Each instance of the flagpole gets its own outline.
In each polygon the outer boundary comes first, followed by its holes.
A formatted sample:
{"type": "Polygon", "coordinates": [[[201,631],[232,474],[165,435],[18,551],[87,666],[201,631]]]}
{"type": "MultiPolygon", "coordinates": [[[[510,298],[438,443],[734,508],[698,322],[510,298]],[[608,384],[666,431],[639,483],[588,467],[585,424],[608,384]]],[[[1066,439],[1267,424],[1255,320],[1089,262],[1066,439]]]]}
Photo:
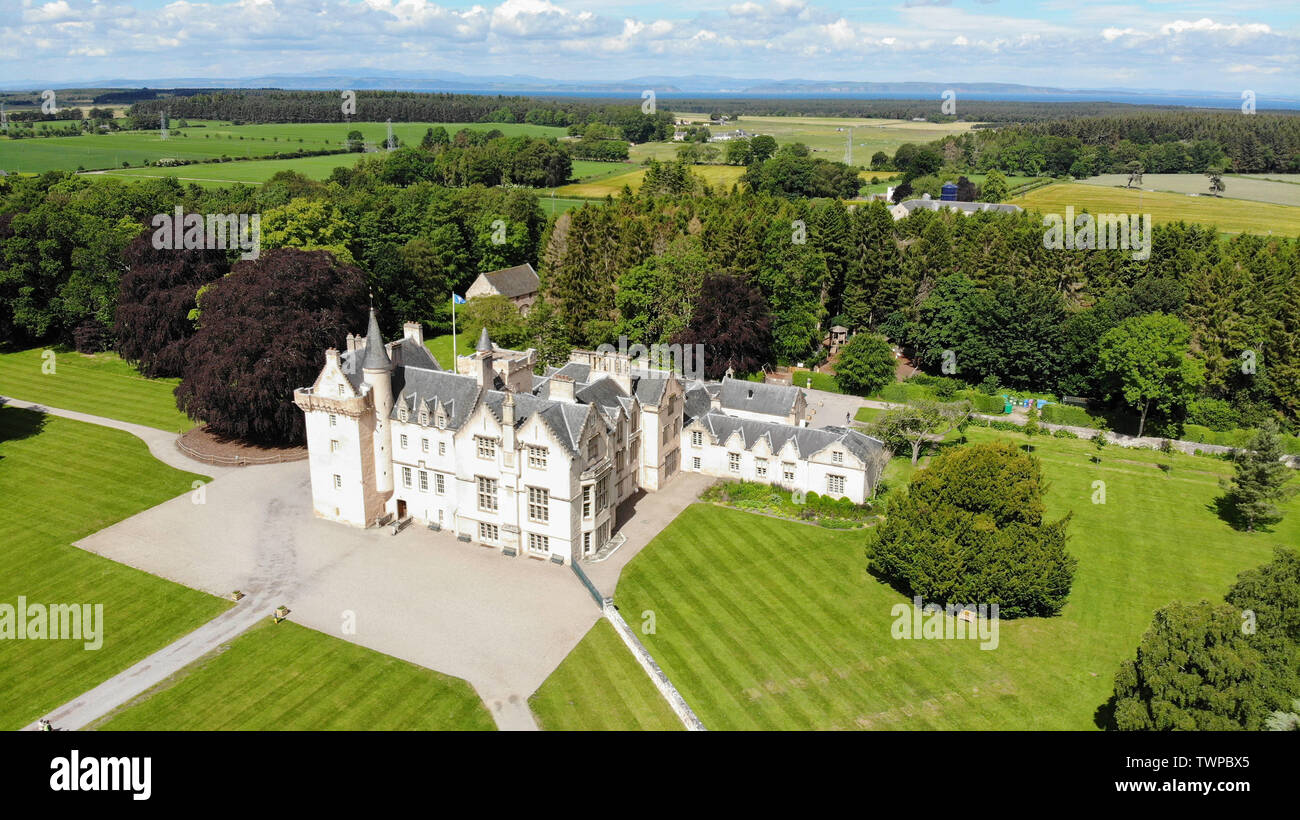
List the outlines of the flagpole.
{"type": "Polygon", "coordinates": [[[452,313],[453,335],[453,359],[451,363],[453,373],[458,372],[457,341],[457,335],[455,313],[456,295],[453,289],[452,298],[452,313]]]}

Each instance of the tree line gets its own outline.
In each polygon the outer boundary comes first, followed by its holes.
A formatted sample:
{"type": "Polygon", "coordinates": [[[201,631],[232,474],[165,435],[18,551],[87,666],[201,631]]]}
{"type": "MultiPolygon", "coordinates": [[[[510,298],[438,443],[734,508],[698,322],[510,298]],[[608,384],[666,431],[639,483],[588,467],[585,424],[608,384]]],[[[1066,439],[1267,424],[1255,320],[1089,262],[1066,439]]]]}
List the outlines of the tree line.
{"type": "Polygon", "coordinates": [[[1300,173],[1300,117],[1277,113],[1244,114],[1235,112],[1180,111],[1066,118],[1014,124],[995,129],[978,129],[965,134],[946,137],[931,144],[945,160],[979,172],[996,169],[1015,174],[1086,177],[1097,174],[1127,172],[1133,162],[1149,173],[1202,173],[1219,164],[1237,173],[1300,173]]]}
{"type": "Polygon", "coordinates": [[[594,346],[626,334],[634,343],[705,343],[707,374],[756,372],[769,364],[820,361],[825,329],[835,324],[881,334],[907,349],[921,366],[976,386],[1084,396],[1128,410],[1147,431],[1168,435],[1187,421],[1219,429],[1257,425],[1272,417],[1291,429],[1300,415],[1300,245],[1293,239],[1247,235],[1221,240],[1212,228],[1178,223],[1154,227],[1150,258],[1134,260],[1130,252],[1045,249],[1041,220],[1030,214],[919,212],[896,222],[882,202],[855,205],[749,189],[713,193],[679,163],[661,163],[648,170],[643,191],[574,209],[548,221],[531,190],[393,183],[387,167],[401,151],[336,170],[324,184],[284,171],[262,186],[203,189],[169,180],[93,180],[62,173],[0,180],[0,340],[17,345],[63,341],[91,348],[112,343],[128,247],[156,215],[180,205],[189,213],[261,213],[263,249],[322,250],[361,271],[386,333],[395,334],[404,320],[421,320],[433,333],[447,329],[447,297],[464,289],[478,273],[528,261],[538,267],[547,299],[522,326],[519,341],[561,359],[572,346],[594,346]]]}
{"type": "Polygon", "coordinates": [[[355,95],[355,114],[344,114],[341,91],[239,90],[134,101],[128,113],[143,128],[156,127],[164,113],[174,118],[213,119],[250,123],[379,121],[410,122],[485,122],[520,123],[564,127],[599,122],[616,127],[626,141],[639,142],[664,139],[672,135],[672,115],[670,111],[642,112],[640,99],[634,102],[593,99],[542,100],[538,98],[414,92],[356,90],[355,95]]]}

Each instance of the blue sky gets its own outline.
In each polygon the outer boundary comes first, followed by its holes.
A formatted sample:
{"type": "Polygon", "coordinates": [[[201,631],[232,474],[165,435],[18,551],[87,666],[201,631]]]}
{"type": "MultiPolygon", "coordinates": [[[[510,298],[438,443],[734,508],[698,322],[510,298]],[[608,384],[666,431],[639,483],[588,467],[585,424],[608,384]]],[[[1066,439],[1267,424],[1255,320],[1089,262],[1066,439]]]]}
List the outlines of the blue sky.
{"type": "Polygon", "coordinates": [[[616,80],[638,76],[708,74],[752,78],[876,81],[1005,82],[1072,88],[1120,87],[1294,94],[1300,87],[1300,4],[1293,0],[1242,0],[1233,4],[1166,0],[1132,3],[1007,0],[777,0],[625,2],[610,0],[509,0],[474,3],[413,0],[0,0],[0,82],[40,85],[109,78],[230,77],[315,71],[360,72],[369,69],[487,74],[527,74],[564,80],[616,80]]]}

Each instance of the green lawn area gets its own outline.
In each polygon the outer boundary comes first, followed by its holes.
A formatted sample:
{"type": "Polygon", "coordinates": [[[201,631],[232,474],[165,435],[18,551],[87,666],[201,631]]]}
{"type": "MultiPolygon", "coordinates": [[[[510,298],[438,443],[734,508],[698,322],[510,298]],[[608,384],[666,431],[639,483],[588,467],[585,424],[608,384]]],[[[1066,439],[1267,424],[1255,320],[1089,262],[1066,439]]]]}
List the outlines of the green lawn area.
{"type": "Polygon", "coordinates": [[[223,612],[230,603],[72,547],[74,541],[191,489],[192,482],[206,477],[173,469],[152,458],[143,442],[126,432],[9,407],[0,407],[0,561],[0,601],[16,607],[18,596],[25,596],[29,603],[102,604],[105,628],[102,648],[88,651],[80,640],[0,640],[0,730],[18,729],[135,663],[223,612]]]}
{"type": "Polygon", "coordinates": [[[287,621],[277,625],[268,619],[138,698],[93,727],[102,730],[494,730],[494,723],[485,706],[468,683],[287,621]]]}
{"type": "MultiPolygon", "coordinates": [[[[426,339],[425,345],[445,370],[455,371],[455,357],[453,353],[453,334],[446,334],[426,339]]],[[[478,340],[467,331],[462,331],[456,335],[456,341],[455,354],[463,356],[473,353],[478,340]]]]}
{"type": "Polygon", "coordinates": [[[57,408],[97,415],[169,431],[183,432],[196,425],[176,408],[173,393],[179,379],[146,379],[114,353],[82,354],[70,349],[53,348],[54,373],[43,373],[45,347],[0,354],[0,394],[57,408]]]}
{"type": "Polygon", "coordinates": [[[880,408],[866,407],[860,407],[856,412],[854,417],[856,421],[867,423],[874,423],[884,410],[880,408]]]}
{"type": "MultiPolygon", "coordinates": [[[[1216,459],[1111,447],[1092,465],[1093,445],[1087,441],[1037,437],[1032,443],[1049,482],[1048,511],[1053,518],[1074,511],[1069,550],[1080,560],[1069,603],[1059,617],[1001,622],[998,648],[981,651],[978,641],[904,641],[891,638],[892,606],[909,601],[865,572],[866,533],[823,530],[706,504],[691,505],[627,566],[615,596],[624,612],[654,611],[658,633],[642,637],[653,655],[709,729],[1089,729],[1110,694],[1118,663],[1131,656],[1155,609],[1177,600],[1220,599],[1239,572],[1268,560],[1274,546],[1300,543],[1300,498],[1288,503],[1289,516],[1272,532],[1248,534],[1231,530],[1212,509],[1230,465],[1216,459]],[[1091,503],[1094,480],[1106,482],[1106,504],[1091,503]],[[1167,474],[1155,468],[1161,461],[1173,466],[1167,474]]],[[[1026,436],[974,427],[966,432],[970,442],[1002,438],[1023,444],[1026,436]]],[[[885,475],[896,492],[911,470],[905,459],[895,459],[885,475]]],[[[565,675],[594,675],[600,663],[572,656],[565,675]]]]}
{"type": "Polygon", "coordinates": [[[650,730],[654,731],[683,730],[682,724],[608,621],[601,618],[530,699],[530,705],[541,727],[548,730],[607,731],[650,730]]]}
{"type": "Polygon", "coordinates": [[[1261,234],[1272,232],[1289,236],[1300,234],[1300,207],[1161,192],[1150,192],[1080,183],[1056,183],[1029,192],[1008,201],[1027,210],[1064,215],[1066,206],[1073,206],[1076,215],[1086,210],[1092,213],[1150,213],[1154,223],[1182,221],[1215,226],[1220,232],[1232,234],[1247,232],[1261,234]]]}

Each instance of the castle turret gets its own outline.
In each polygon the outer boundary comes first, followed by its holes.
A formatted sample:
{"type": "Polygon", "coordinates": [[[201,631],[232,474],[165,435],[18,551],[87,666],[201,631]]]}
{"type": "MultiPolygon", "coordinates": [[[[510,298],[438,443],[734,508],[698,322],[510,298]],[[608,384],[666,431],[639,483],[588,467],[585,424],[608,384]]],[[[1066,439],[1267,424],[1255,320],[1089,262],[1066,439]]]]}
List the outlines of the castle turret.
{"type": "Polygon", "coordinates": [[[373,308],[371,307],[362,368],[364,382],[370,386],[375,416],[373,439],[374,456],[375,488],[381,494],[391,493],[393,486],[390,417],[393,407],[391,375],[392,364],[386,350],[373,308]]]}

